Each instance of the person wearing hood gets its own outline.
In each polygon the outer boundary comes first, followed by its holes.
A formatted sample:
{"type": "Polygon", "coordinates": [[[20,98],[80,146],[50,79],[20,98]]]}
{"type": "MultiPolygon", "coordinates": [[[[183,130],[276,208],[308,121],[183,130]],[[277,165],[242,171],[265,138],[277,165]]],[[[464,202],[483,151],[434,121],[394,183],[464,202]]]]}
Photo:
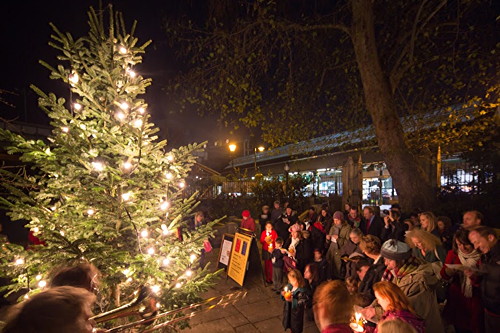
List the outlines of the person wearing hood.
{"type": "Polygon", "coordinates": [[[254,232],[256,227],[254,219],[252,218],[249,210],[244,210],[242,213],[242,219],[240,227],[251,231],[254,232]]]}
{"type": "Polygon", "coordinates": [[[344,214],[340,211],[336,211],[333,216],[333,223],[328,234],[326,235],[326,239],[329,244],[326,256],[326,258],[330,265],[332,274],[331,275],[332,278],[340,278],[342,279],[346,276],[342,276],[341,271],[341,249],[346,242],[349,241],[349,234],[351,230],[350,225],[346,222],[344,218],[344,214]]]}
{"type": "MultiPolygon", "coordinates": [[[[382,281],[389,281],[393,283],[401,289],[404,295],[408,297],[409,301],[417,316],[424,319],[426,332],[439,333],[444,332],[444,328],[442,323],[436,296],[435,291],[439,281],[430,264],[420,259],[413,257],[411,249],[407,244],[397,240],[391,239],[382,244],[381,254],[384,259],[386,269],[382,276],[382,281]]],[[[372,308],[368,311],[365,311],[365,315],[371,318],[375,316],[376,309],[372,308]]]]}

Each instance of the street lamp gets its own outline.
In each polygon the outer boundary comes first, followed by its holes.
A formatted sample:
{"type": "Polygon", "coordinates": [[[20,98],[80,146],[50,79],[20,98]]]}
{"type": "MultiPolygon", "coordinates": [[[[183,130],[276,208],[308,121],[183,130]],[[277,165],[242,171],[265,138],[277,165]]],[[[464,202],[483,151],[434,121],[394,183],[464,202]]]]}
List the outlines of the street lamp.
{"type": "Polygon", "coordinates": [[[259,152],[263,152],[265,149],[265,147],[261,146],[257,147],[254,147],[254,169],[256,173],[257,171],[257,159],[256,155],[257,153],[257,149],[259,152]]]}
{"type": "MultiPolygon", "coordinates": [[[[237,145],[233,143],[229,144],[228,146],[230,153],[234,153],[236,150],[237,149],[237,145]]],[[[233,170],[234,173],[234,156],[230,156],[231,158],[231,167],[233,170]]]]}

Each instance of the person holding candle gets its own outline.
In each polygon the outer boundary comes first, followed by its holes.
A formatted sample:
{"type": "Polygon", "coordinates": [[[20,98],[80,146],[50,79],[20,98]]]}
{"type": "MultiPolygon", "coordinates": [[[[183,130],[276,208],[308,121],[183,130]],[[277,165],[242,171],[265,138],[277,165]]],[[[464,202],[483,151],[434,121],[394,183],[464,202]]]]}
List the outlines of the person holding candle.
{"type": "Polygon", "coordinates": [[[309,298],[309,295],[305,287],[305,281],[300,271],[293,269],[288,273],[289,284],[284,289],[281,294],[284,301],[283,320],[283,326],[285,330],[290,329],[292,333],[302,333],[304,324],[304,310],[309,298]]]}
{"type": "Polygon", "coordinates": [[[387,241],[382,245],[381,254],[384,259],[386,269],[382,276],[382,281],[390,281],[397,285],[408,298],[412,307],[420,318],[424,319],[427,332],[439,333],[444,331],[436,296],[435,290],[439,282],[430,264],[420,259],[413,257],[410,247],[405,243],[392,239],[387,241]]]}
{"type": "MultiPolygon", "coordinates": [[[[418,333],[426,333],[424,321],[416,315],[414,310],[412,307],[408,298],[398,286],[388,281],[381,281],[374,284],[373,288],[378,304],[383,308],[384,312],[379,322],[379,324],[387,320],[399,319],[406,322],[415,328],[418,333]]],[[[377,333],[379,329],[375,329],[375,333],[377,333]]]]}
{"type": "Polygon", "coordinates": [[[240,228],[246,229],[252,231],[250,232],[255,232],[255,230],[256,228],[254,219],[251,216],[251,214],[249,210],[243,210],[242,213],[242,222],[241,220],[240,228]]]}
{"type": "Polygon", "coordinates": [[[329,281],[318,286],[314,294],[313,301],[313,311],[316,324],[321,333],[353,333],[349,325],[353,312],[353,301],[344,283],[338,279],[334,281],[329,281]]]}
{"type": "Polygon", "coordinates": [[[272,284],[273,282],[273,265],[271,259],[271,255],[275,247],[275,242],[278,237],[277,233],[273,229],[271,221],[268,221],[265,226],[265,230],[263,230],[261,234],[260,241],[262,245],[262,258],[264,261],[265,274],[265,278],[267,283],[272,284]]]}

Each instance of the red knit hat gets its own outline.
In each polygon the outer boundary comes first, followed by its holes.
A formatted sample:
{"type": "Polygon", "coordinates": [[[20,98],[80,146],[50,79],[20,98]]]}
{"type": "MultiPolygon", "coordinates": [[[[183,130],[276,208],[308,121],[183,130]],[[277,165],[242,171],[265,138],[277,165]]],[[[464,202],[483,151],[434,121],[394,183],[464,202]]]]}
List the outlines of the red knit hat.
{"type": "Polygon", "coordinates": [[[249,210],[244,210],[242,213],[242,217],[250,217],[250,215],[251,215],[249,210]]]}

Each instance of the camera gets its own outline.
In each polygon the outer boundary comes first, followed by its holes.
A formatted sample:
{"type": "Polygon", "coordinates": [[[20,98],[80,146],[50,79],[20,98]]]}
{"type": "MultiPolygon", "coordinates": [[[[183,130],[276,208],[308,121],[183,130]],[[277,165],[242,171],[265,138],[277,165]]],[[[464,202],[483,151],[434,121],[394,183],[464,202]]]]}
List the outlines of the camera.
{"type": "Polygon", "coordinates": [[[390,215],[390,211],[386,209],[385,208],[382,212],[384,213],[382,214],[389,215],[390,215]]]}

